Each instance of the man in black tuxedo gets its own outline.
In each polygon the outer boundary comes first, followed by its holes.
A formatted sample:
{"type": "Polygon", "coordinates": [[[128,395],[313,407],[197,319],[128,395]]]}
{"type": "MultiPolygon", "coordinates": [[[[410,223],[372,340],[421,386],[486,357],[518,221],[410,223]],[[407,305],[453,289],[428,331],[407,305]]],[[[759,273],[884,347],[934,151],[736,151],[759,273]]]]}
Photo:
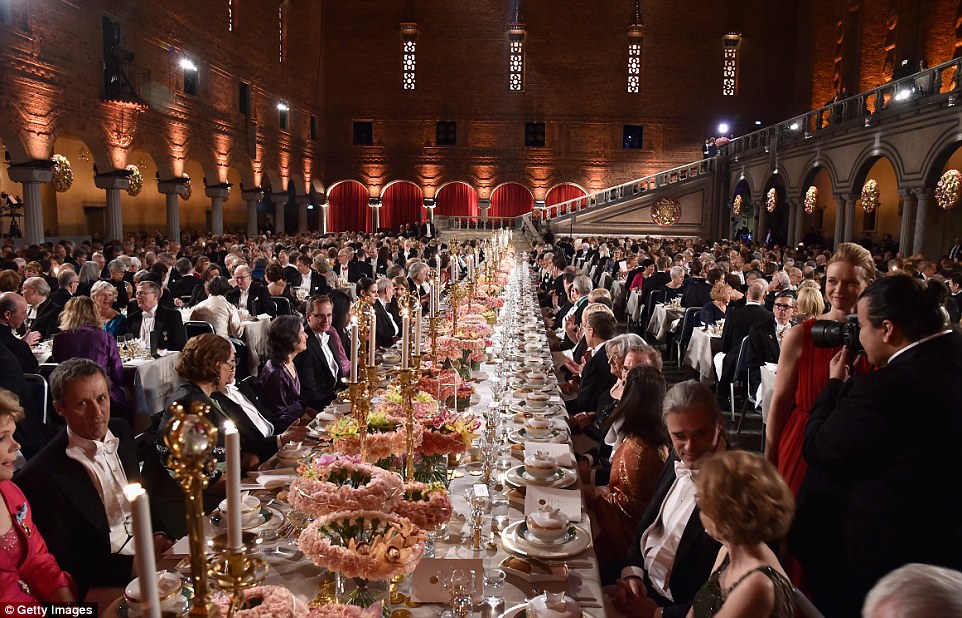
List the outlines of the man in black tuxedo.
{"type": "Polygon", "coordinates": [[[374,270],[372,264],[368,261],[366,251],[362,248],[358,248],[354,254],[351,263],[355,264],[362,277],[374,278],[374,270]]]}
{"type": "Polygon", "coordinates": [[[438,237],[436,225],[430,220],[426,220],[421,224],[420,235],[423,237],[432,238],[436,238],[438,237]]]}
{"type": "Polygon", "coordinates": [[[69,268],[63,268],[57,276],[57,281],[58,287],[49,294],[48,298],[61,307],[65,306],[67,301],[77,293],[80,281],[77,273],[69,268]]]}
{"type": "Polygon", "coordinates": [[[727,448],[723,416],[712,391],[694,380],[676,384],[667,394],[663,407],[665,422],[673,444],[673,450],[658,479],[654,493],[640,521],[636,537],[622,563],[601,565],[603,582],[610,582],[621,571],[614,605],[627,616],[650,616],[659,614],[667,618],[681,618],[687,615],[695,594],[708,579],[721,545],[706,532],[700,518],[693,477],[706,457],[727,448]]]}
{"type": "MultiPolygon", "coordinates": [[[[17,475],[16,482],[30,502],[34,519],[50,550],[62,568],[73,576],[83,597],[90,587],[126,586],[132,576],[134,548],[128,529],[131,510],[122,492],[125,485],[140,480],[136,449],[130,426],[123,420],[110,418],[110,400],[107,376],[100,366],[87,359],[74,358],[61,363],[50,376],[50,383],[55,411],[66,420],[67,427],[51,440],[17,475]]],[[[159,558],[171,545],[171,540],[161,533],[156,533],[153,542],[159,558]]]]}
{"type": "Polygon", "coordinates": [[[777,363],[780,355],[780,345],[784,336],[792,326],[792,320],[796,312],[796,299],[793,293],[789,291],[779,293],[773,305],[774,313],[774,319],[761,322],[751,327],[748,334],[749,338],[746,362],[748,367],[750,392],[756,392],[760,384],[760,369],[766,363],[777,363]]]}
{"type": "Polygon", "coordinates": [[[415,262],[409,269],[409,274],[408,281],[410,293],[416,295],[421,301],[423,307],[427,307],[430,301],[431,285],[428,281],[430,277],[430,269],[427,263],[421,262],[415,262]]]}
{"type": "Polygon", "coordinates": [[[21,338],[15,334],[25,322],[28,310],[28,304],[22,296],[13,292],[6,292],[0,295],[0,343],[8,349],[18,360],[21,370],[25,373],[38,373],[39,362],[32,353],[31,346],[36,344],[40,339],[40,334],[35,331],[27,331],[21,338]]]}
{"type": "Polygon", "coordinates": [[[226,300],[239,309],[244,309],[252,316],[266,314],[276,318],[276,306],[265,286],[258,283],[253,283],[252,274],[249,266],[241,264],[234,269],[234,279],[236,286],[225,295],[226,300]]]}
{"type": "Polygon", "coordinates": [[[763,280],[756,280],[748,287],[745,306],[732,310],[725,320],[721,341],[721,358],[716,357],[715,364],[717,369],[720,361],[721,369],[719,380],[719,388],[721,393],[727,393],[731,382],[735,379],[736,367],[738,352],[742,341],[748,334],[751,327],[759,323],[772,321],[775,316],[762,305],[764,300],[767,286],[763,280]]]}
{"type": "Polygon", "coordinates": [[[179,277],[175,280],[170,281],[167,288],[173,298],[181,298],[187,296],[191,296],[196,286],[202,283],[202,280],[194,274],[193,267],[188,258],[179,258],[175,264],[175,270],[179,273],[179,277]]]}
{"type": "Polygon", "coordinates": [[[568,411],[573,417],[573,425],[583,429],[590,421],[587,415],[596,412],[599,400],[603,392],[610,390],[616,380],[611,371],[605,347],[606,342],[616,335],[617,323],[613,315],[607,311],[592,312],[583,323],[582,328],[587,348],[583,356],[588,357],[582,370],[577,398],[568,402],[568,411]]]}
{"type": "Polygon", "coordinates": [[[319,411],[323,409],[334,400],[336,391],[340,390],[342,374],[336,349],[338,334],[332,329],[333,304],[328,296],[317,296],[309,300],[307,308],[307,349],[294,357],[294,364],[301,386],[301,400],[304,406],[319,411]]]}
{"type": "Polygon", "coordinates": [[[702,307],[711,300],[710,295],[712,286],[706,279],[703,272],[700,260],[693,260],[690,265],[690,277],[684,282],[681,293],[681,304],[683,308],[694,307],[702,307]]]}
{"type": "Polygon", "coordinates": [[[159,301],[162,289],[156,281],[145,280],[137,285],[136,299],[140,311],[127,319],[127,334],[150,342],[155,339],[157,349],[174,350],[178,351],[182,350],[187,338],[180,312],[174,309],[160,305],[159,301]]]}
{"type": "Polygon", "coordinates": [[[346,246],[338,251],[337,261],[333,268],[333,271],[339,280],[355,283],[363,276],[361,271],[360,264],[353,260],[354,251],[346,246]]]}
{"type": "Polygon", "coordinates": [[[654,291],[662,289],[665,285],[671,281],[669,270],[671,266],[671,259],[666,256],[662,256],[657,259],[655,272],[650,276],[645,278],[642,288],[642,302],[645,303],[646,307],[650,306],[651,299],[651,295],[654,291]]]}
{"type": "Polygon", "coordinates": [[[944,286],[934,281],[923,283],[903,274],[881,278],[864,291],[857,306],[861,342],[869,362],[880,369],[850,378],[849,366],[855,356],[845,348],[829,362],[829,380],[814,404],[806,427],[802,453],[810,467],[798,494],[796,515],[788,545],[800,563],[815,604],[828,616],[846,618],[858,616],[866,593],[882,575],[908,563],[925,563],[962,570],[962,486],[953,480],[962,476],[962,422],[958,413],[962,406],[962,335],[947,327],[941,305],[945,295],[944,286]]]}
{"type": "Polygon", "coordinates": [[[575,256],[575,260],[582,260],[581,265],[582,267],[593,264],[598,258],[599,253],[597,249],[593,249],[589,242],[583,242],[580,248],[575,256]]]}
{"type": "Polygon", "coordinates": [[[394,294],[394,288],[390,279],[383,277],[376,281],[376,296],[373,303],[376,314],[376,333],[377,345],[382,348],[387,348],[394,344],[395,339],[400,335],[400,327],[389,310],[394,294]]]}
{"type": "MultiPolygon", "coordinates": [[[[55,302],[48,296],[50,289],[46,281],[40,277],[32,277],[24,281],[22,288],[23,296],[28,305],[28,315],[26,321],[29,325],[29,329],[40,333],[41,340],[48,339],[59,330],[59,318],[64,306],[55,302]]],[[[79,282],[74,273],[69,273],[74,275],[75,280],[79,282]]]]}
{"type": "MultiPolygon", "coordinates": [[[[312,258],[306,254],[301,254],[296,259],[296,274],[287,281],[294,290],[300,289],[304,295],[308,297],[316,295],[327,294],[331,289],[326,279],[322,274],[311,268],[312,264],[312,258]]],[[[285,276],[289,275],[286,270],[285,276]]]]}

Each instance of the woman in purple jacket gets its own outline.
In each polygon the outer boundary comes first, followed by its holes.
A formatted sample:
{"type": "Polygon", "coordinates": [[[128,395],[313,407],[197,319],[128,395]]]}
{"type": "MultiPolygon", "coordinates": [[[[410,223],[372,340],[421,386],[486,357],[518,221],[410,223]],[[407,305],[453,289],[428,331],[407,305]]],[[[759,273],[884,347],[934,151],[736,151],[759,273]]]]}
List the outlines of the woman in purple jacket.
{"type": "Polygon", "coordinates": [[[293,361],[295,356],[307,349],[307,337],[300,319],[295,316],[277,316],[268,328],[268,359],[258,376],[258,383],[261,388],[261,400],[278,418],[278,432],[288,427],[306,412],[300,400],[300,382],[293,361]]]}
{"type": "Polygon", "coordinates": [[[75,296],[66,303],[60,318],[60,333],[53,338],[52,351],[53,361],[59,363],[71,358],[78,357],[90,359],[105,369],[110,381],[111,410],[113,417],[120,417],[130,421],[131,409],[123,389],[123,367],[115,338],[103,330],[95,304],[88,296],[75,296]]]}

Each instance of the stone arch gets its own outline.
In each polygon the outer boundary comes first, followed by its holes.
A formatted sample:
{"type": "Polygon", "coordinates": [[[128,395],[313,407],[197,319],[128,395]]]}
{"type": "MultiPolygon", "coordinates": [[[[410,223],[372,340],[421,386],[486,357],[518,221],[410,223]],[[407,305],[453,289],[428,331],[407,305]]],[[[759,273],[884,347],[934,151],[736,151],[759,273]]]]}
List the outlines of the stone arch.
{"type": "Polygon", "coordinates": [[[477,190],[468,182],[457,180],[452,180],[441,185],[435,193],[436,207],[435,215],[442,216],[479,217],[480,211],[477,190]]]}
{"type": "Polygon", "coordinates": [[[514,217],[531,212],[534,204],[534,198],[530,189],[523,184],[514,182],[505,182],[496,186],[491,193],[491,205],[489,216],[494,217],[514,217]]]}
{"type": "Polygon", "coordinates": [[[402,224],[418,222],[423,218],[423,206],[424,194],[422,189],[417,183],[407,180],[394,180],[387,183],[379,194],[382,201],[380,216],[380,226],[386,228],[396,228],[402,224]]]}
{"type": "MultiPolygon", "coordinates": [[[[851,224],[852,240],[857,241],[865,234],[869,234],[875,241],[885,234],[890,234],[897,238],[899,234],[902,212],[902,198],[899,193],[902,176],[898,166],[899,161],[882,152],[876,152],[874,155],[860,160],[857,166],[853,166],[853,185],[851,189],[851,197],[856,200],[854,207],[854,218],[851,224]],[[859,198],[863,186],[870,176],[876,180],[880,194],[880,207],[872,213],[866,213],[859,198]]],[[[848,221],[845,228],[849,227],[848,221]]]]}
{"type": "Polygon", "coordinates": [[[359,231],[370,232],[372,227],[369,204],[369,190],[364,184],[357,180],[351,179],[344,179],[329,185],[327,194],[329,218],[330,223],[329,230],[333,232],[350,231],[359,231]]]}
{"type": "Polygon", "coordinates": [[[834,197],[837,192],[837,174],[830,160],[822,157],[813,159],[812,164],[806,169],[799,191],[800,195],[798,198],[803,209],[806,193],[810,186],[815,186],[818,191],[815,209],[811,214],[803,211],[801,229],[798,234],[802,236],[809,232],[814,239],[819,233],[829,237],[833,237],[838,205],[834,197]]]}
{"type": "Polygon", "coordinates": [[[791,213],[788,202],[789,193],[786,185],[784,173],[776,168],[766,180],[761,197],[762,203],[758,209],[766,208],[765,217],[765,231],[772,233],[772,238],[784,243],[788,239],[789,221],[791,213]],[[773,188],[776,192],[776,207],[775,212],[767,212],[767,204],[768,194],[773,188]]]}
{"type": "Polygon", "coordinates": [[[924,158],[923,172],[924,186],[934,189],[948,162],[962,146],[962,131],[944,134],[942,138],[933,144],[924,158]]]}
{"type": "Polygon", "coordinates": [[[852,173],[850,177],[851,183],[848,188],[851,194],[859,194],[867,178],[869,171],[880,158],[886,158],[895,170],[897,183],[905,177],[904,168],[898,152],[883,142],[879,145],[864,149],[855,160],[851,167],[852,173]]]}

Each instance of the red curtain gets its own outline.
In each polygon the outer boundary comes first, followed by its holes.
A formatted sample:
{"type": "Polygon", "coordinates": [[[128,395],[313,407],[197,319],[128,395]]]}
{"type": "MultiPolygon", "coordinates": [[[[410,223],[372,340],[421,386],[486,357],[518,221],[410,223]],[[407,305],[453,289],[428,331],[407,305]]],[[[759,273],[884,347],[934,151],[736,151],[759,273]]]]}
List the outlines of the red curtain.
{"type": "Polygon", "coordinates": [[[587,195],[582,189],[574,185],[565,183],[552,188],[547,194],[546,199],[546,206],[550,207],[556,204],[580,197],[587,195]]]}
{"type": "Polygon", "coordinates": [[[380,213],[380,227],[385,228],[395,229],[404,224],[416,222],[420,222],[423,218],[423,195],[420,187],[408,182],[396,182],[387,188],[382,197],[382,205],[380,213]]]}
{"type": "Polygon", "coordinates": [[[456,182],[443,186],[436,196],[436,207],[435,214],[439,216],[449,216],[476,217],[480,216],[477,192],[467,184],[456,182]]]}
{"type": "Polygon", "coordinates": [[[529,212],[533,209],[534,201],[530,192],[522,184],[510,183],[498,187],[492,195],[491,202],[490,217],[515,217],[529,212]]]}
{"type": "Polygon", "coordinates": [[[330,225],[329,230],[333,232],[351,231],[364,232],[371,232],[372,221],[369,203],[369,192],[364,186],[355,181],[348,181],[336,185],[328,194],[330,225]]]}

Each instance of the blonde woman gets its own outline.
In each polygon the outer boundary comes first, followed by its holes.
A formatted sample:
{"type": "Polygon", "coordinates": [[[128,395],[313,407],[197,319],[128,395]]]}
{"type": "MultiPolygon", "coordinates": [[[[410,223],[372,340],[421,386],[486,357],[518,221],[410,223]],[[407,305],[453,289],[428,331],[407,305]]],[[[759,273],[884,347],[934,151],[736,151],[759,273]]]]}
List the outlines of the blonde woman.
{"type": "Polygon", "coordinates": [[[824,312],[825,306],[824,300],[816,282],[809,280],[805,280],[799,285],[797,293],[797,311],[796,322],[800,323],[812,318],[819,316],[824,312]]]}
{"type": "Polygon", "coordinates": [[[90,297],[93,301],[104,330],[115,337],[126,334],[126,317],[115,309],[113,307],[118,295],[115,287],[107,281],[96,281],[90,292],[90,297]]]}
{"type": "Polygon", "coordinates": [[[702,325],[708,326],[716,323],[718,321],[726,318],[728,305],[731,301],[732,287],[722,280],[721,280],[713,286],[710,295],[711,301],[705,304],[701,311],[700,316],[702,325]]]}

